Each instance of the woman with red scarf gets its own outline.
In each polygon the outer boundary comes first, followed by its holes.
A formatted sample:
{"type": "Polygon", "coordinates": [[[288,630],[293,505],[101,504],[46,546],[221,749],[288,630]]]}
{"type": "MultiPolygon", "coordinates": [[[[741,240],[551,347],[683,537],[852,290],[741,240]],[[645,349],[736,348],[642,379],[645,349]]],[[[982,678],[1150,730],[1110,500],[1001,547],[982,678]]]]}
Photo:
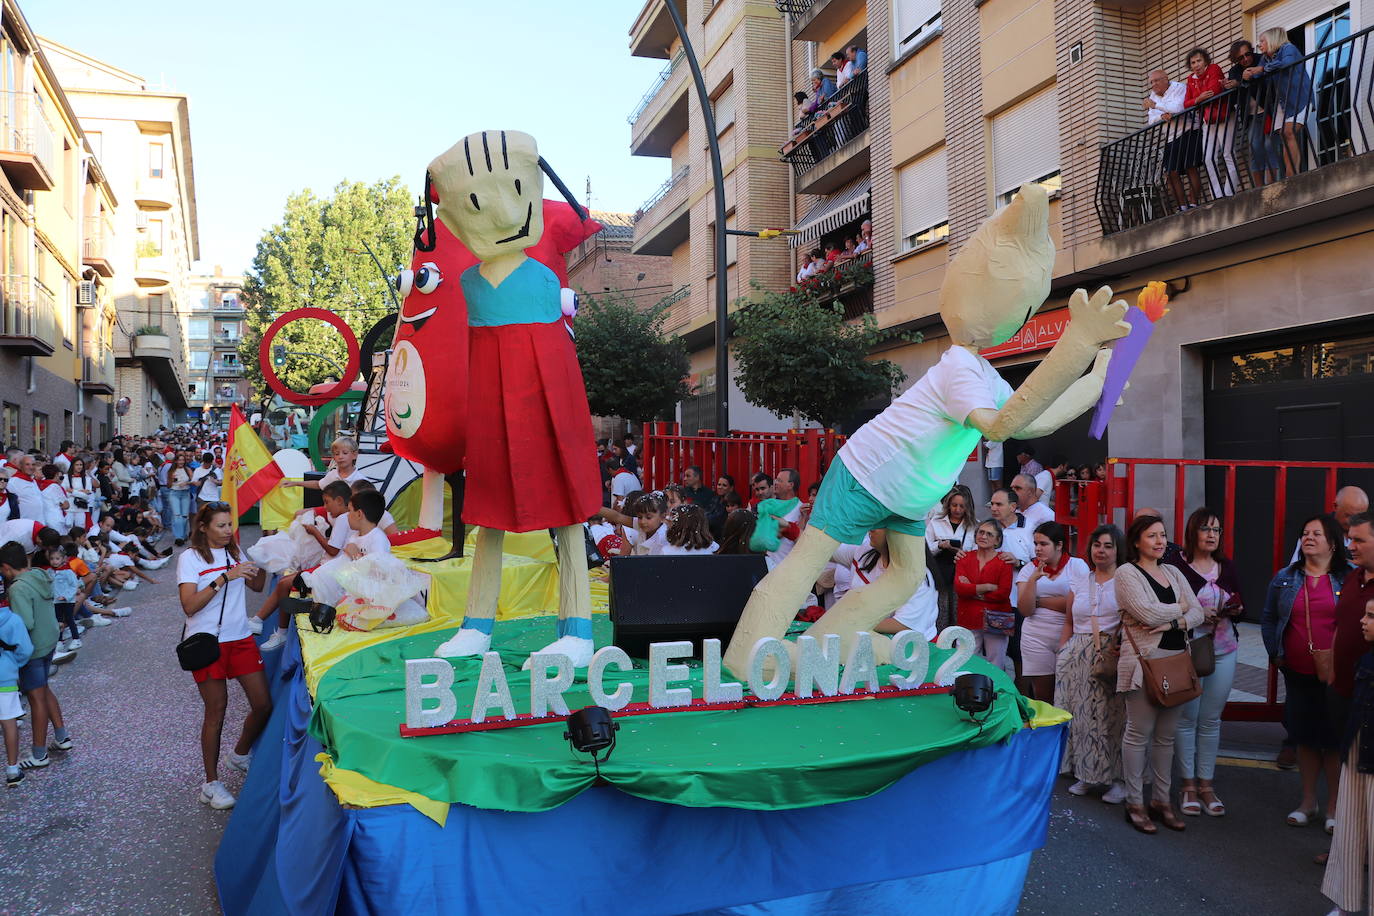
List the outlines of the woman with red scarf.
{"type": "MultiPolygon", "coordinates": [[[[1241,186],[1234,155],[1235,121],[1229,100],[1206,105],[1200,113],[1203,136],[1204,161],[1213,200],[1234,194],[1241,186]],[[1218,171],[1218,158],[1225,162],[1228,180],[1224,183],[1218,171]]],[[[1208,52],[1200,47],[1188,52],[1187,61],[1190,72],[1186,82],[1185,108],[1191,109],[1224,92],[1224,75],[1220,67],[1213,63],[1208,52]]]]}
{"type": "Polygon", "coordinates": [[[1023,567],[1016,579],[1017,593],[1017,609],[1024,619],[1021,637],[1021,692],[1031,698],[1053,704],[1055,671],[1071,586],[1089,575],[1089,570],[1084,560],[1069,555],[1065,528],[1056,522],[1045,522],[1036,528],[1034,534],[1034,559],[1023,567]]]}

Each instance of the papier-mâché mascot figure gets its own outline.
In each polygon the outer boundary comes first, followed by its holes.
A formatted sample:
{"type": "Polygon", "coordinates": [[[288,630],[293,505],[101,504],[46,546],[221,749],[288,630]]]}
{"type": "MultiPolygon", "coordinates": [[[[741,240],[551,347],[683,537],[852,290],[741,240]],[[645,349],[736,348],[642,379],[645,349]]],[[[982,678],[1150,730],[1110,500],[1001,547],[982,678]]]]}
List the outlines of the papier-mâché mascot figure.
{"type": "MultiPolygon", "coordinates": [[[[790,554],[756,586],[733,635],[723,663],[737,678],[747,676],[750,652],[761,637],[782,638],[808,591],[840,543],[859,544],[870,529],[887,529],[890,568],[871,587],[851,591],[806,631],[819,639],[832,632],[841,636],[842,658],[848,658],[857,631],[870,631],[912,595],[924,576],[924,519],[948,491],[981,436],[993,441],[1036,438],[1054,431],[1092,407],[1101,394],[1110,352],[1103,345],[1127,334],[1126,305],[1104,287],[1090,298],[1080,289],[1070,297],[1070,322],[1062,337],[1019,389],[1013,391],[978,351],[1005,342],[1015,335],[1049,295],[1054,253],[1048,230],[1048,196],[1040,186],[1027,184],[1010,203],[981,226],[950,263],[941,292],[940,311],[952,343],[936,365],[847,441],[826,473],[807,526],[790,554]]],[[[878,662],[888,661],[887,639],[873,636],[878,662]]]]}
{"type": "MultiPolygon", "coordinates": [[[[504,532],[555,529],[560,581],[558,638],[541,651],[567,655],[575,667],[586,667],[593,653],[589,583],[581,524],[601,505],[601,486],[584,383],[565,318],[561,282],[556,272],[526,254],[544,235],[543,172],[534,139],[527,134],[510,131],[487,131],[467,136],[431,162],[428,172],[437,218],[479,261],[455,278],[466,302],[468,333],[466,483],[462,519],[478,527],[466,612],[460,631],[435,651],[441,657],[480,655],[489,649],[499,593],[504,532]]],[[[434,399],[446,396],[442,389],[429,392],[434,399]]]]}

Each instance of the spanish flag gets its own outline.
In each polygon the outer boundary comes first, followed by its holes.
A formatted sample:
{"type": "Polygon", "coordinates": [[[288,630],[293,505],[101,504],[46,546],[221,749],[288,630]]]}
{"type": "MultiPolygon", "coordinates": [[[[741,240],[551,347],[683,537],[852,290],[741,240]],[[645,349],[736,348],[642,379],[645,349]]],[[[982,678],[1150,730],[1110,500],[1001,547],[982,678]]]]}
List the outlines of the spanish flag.
{"type": "Polygon", "coordinates": [[[263,530],[281,530],[287,527],[302,504],[302,494],[298,491],[281,489],[278,485],[284,477],[284,472],[273,460],[268,450],[248,423],[237,405],[232,408],[226,459],[224,490],[236,528],[240,515],[261,501],[260,519],[263,530]]]}

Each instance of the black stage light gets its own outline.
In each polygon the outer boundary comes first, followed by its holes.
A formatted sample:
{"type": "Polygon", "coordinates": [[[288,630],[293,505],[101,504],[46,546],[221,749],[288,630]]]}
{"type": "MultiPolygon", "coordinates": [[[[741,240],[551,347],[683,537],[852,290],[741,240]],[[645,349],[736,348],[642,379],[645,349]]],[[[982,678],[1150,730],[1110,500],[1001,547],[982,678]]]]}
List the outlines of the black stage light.
{"type": "Polygon", "coordinates": [[[574,750],[590,754],[599,776],[599,763],[608,759],[615,747],[616,733],[620,726],[612,718],[610,711],[601,706],[589,706],[572,713],[566,720],[568,730],[564,734],[564,738],[569,741],[574,750]],[[598,756],[603,749],[606,754],[598,756]]]}
{"type": "Polygon", "coordinates": [[[312,601],[308,614],[308,618],[312,628],[317,633],[322,634],[329,633],[333,628],[336,616],[336,607],[329,605],[312,601]]]}
{"type": "Polygon", "coordinates": [[[970,720],[981,727],[987,716],[979,717],[979,713],[986,713],[992,706],[996,697],[996,691],[992,680],[988,675],[973,673],[964,673],[955,679],[952,695],[955,706],[969,715],[970,720]]]}

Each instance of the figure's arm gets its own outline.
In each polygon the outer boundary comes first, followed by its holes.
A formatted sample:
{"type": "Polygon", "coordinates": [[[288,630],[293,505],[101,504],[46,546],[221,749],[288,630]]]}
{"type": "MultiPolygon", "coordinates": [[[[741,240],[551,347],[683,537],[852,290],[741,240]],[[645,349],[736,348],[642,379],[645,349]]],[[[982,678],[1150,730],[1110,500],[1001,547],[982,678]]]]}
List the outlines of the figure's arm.
{"type": "Polygon", "coordinates": [[[1098,353],[1090,372],[1074,382],[1034,420],[1015,435],[1019,439],[1032,439],[1047,435],[1061,428],[1093,407],[1102,394],[1106,371],[1112,352],[1103,348],[1098,353]]]}
{"type": "MultiPolygon", "coordinates": [[[[1122,300],[1111,301],[1112,290],[1103,286],[1089,299],[1083,290],[1076,290],[1070,298],[1070,322],[1064,334],[1027,380],[998,411],[979,407],[970,413],[967,422],[992,441],[1004,441],[1027,430],[1054,423],[1049,429],[1056,429],[1091,406],[1101,390],[1100,378],[1095,382],[1085,380],[1072,399],[1061,408],[1056,403],[1079,379],[1105,343],[1125,336],[1131,328],[1123,319],[1128,305],[1122,300]],[[1081,402],[1086,402],[1075,414],[1067,412],[1081,402]]],[[[1105,374],[1105,360],[1100,369],[1105,374]]]]}

